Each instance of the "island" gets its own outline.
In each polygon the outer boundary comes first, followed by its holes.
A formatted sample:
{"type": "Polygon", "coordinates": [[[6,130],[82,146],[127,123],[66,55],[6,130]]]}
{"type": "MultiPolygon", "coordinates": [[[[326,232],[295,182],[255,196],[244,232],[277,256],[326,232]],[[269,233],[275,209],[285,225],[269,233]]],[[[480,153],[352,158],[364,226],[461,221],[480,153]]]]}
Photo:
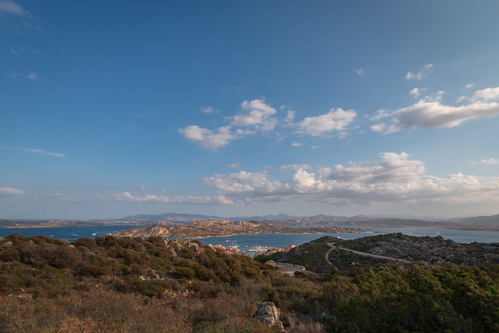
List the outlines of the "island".
{"type": "Polygon", "coordinates": [[[202,238],[209,237],[226,237],[235,235],[250,234],[273,234],[277,233],[288,234],[312,234],[335,233],[335,234],[372,232],[373,230],[361,228],[325,227],[298,228],[294,227],[278,226],[266,223],[247,221],[242,221],[232,222],[225,220],[221,221],[213,220],[200,220],[186,224],[173,226],[161,223],[146,227],[118,231],[108,234],[117,237],[149,237],[153,236],[168,237],[202,238]]]}
{"type": "MultiPolygon", "coordinates": [[[[131,221],[92,221],[78,220],[74,221],[66,220],[14,220],[0,219],[0,227],[5,228],[18,228],[22,229],[27,228],[42,228],[65,227],[82,227],[105,226],[128,225],[133,225],[142,226],[146,223],[141,222],[131,221]]],[[[163,223],[169,223],[164,221],[157,221],[163,223]]]]}

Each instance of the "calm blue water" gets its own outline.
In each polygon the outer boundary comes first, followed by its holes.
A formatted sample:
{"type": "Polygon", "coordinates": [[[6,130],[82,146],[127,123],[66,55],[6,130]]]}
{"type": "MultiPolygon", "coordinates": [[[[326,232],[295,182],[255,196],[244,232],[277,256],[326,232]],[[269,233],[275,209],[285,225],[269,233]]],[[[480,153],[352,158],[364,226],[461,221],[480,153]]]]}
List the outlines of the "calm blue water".
{"type": "Polygon", "coordinates": [[[61,239],[70,240],[84,237],[93,238],[97,236],[104,236],[109,233],[120,230],[126,230],[141,227],[136,225],[134,226],[120,225],[122,226],[110,226],[76,227],[65,227],[43,228],[0,228],[0,236],[4,237],[14,233],[16,233],[27,236],[39,235],[56,239],[61,239]]]}
{"type": "MultiPolygon", "coordinates": [[[[258,245],[276,247],[282,247],[293,244],[299,245],[324,236],[326,235],[337,236],[347,239],[355,239],[361,237],[377,235],[372,232],[371,233],[353,234],[270,234],[240,235],[228,237],[218,237],[202,238],[198,240],[205,244],[220,244],[226,246],[231,245],[236,242],[240,250],[244,251],[246,247],[250,248],[254,245],[258,245]]],[[[92,227],[69,227],[47,228],[27,228],[23,229],[13,228],[0,228],[0,236],[7,236],[13,233],[18,233],[26,236],[39,235],[47,237],[70,240],[82,237],[93,238],[97,236],[104,236],[109,233],[119,230],[125,230],[135,228],[138,226],[96,226],[92,227]]],[[[440,235],[446,239],[451,239],[457,242],[464,243],[478,242],[483,243],[499,242],[499,232],[471,231],[436,229],[414,228],[370,228],[377,231],[384,232],[400,232],[407,235],[416,236],[430,236],[434,237],[440,235]]]]}

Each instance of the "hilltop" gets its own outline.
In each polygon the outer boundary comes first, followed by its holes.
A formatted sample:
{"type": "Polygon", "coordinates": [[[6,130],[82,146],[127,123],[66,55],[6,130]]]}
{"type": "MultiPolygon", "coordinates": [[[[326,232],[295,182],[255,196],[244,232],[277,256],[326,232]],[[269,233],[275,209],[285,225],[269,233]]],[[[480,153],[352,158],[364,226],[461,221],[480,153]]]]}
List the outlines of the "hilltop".
{"type": "Polygon", "coordinates": [[[153,236],[168,237],[182,237],[193,238],[216,237],[226,237],[234,235],[249,234],[264,234],[283,233],[287,234],[310,233],[361,233],[370,231],[371,230],[359,228],[323,227],[305,228],[285,227],[259,222],[245,221],[231,222],[226,220],[222,221],[210,220],[201,220],[195,222],[174,226],[162,224],[158,224],[148,227],[117,231],[110,234],[111,236],[120,237],[149,237],[153,236]]]}
{"type": "Polygon", "coordinates": [[[307,269],[318,273],[337,269],[347,271],[354,267],[375,267],[379,265],[385,265],[402,268],[416,265],[428,267],[451,265],[456,266],[471,266],[495,264],[499,264],[499,243],[479,243],[463,244],[449,240],[444,240],[443,236],[431,237],[423,237],[409,236],[397,233],[358,238],[353,240],[344,240],[328,236],[323,237],[294,248],[278,257],[273,256],[275,261],[301,265],[307,269]],[[390,260],[380,259],[381,256],[400,260],[390,260]],[[367,255],[359,254],[361,252],[367,255]]]}

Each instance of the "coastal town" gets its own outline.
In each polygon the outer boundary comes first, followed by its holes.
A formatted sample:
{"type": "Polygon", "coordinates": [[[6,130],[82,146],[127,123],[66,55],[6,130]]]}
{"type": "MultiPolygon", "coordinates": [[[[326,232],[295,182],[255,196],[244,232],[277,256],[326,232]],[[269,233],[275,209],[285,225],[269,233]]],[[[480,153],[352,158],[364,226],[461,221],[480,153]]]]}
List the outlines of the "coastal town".
{"type": "Polygon", "coordinates": [[[276,247],[260,246],[256,245],[249,249],[245,249],[244,251],[239,250],[239,245],[224,246],[219,244],[213,245],[210,244],[208,245],[214,249],[219,249],[223,251],[228,254],[244,255],[252,258],[258,255],[263,255],[268,256],[273,254],[277,252],[283,252],[285,253],[290,251],[291,249],[296,247],[296,245],[288,245],[283,248],[276,247]],[[251,252],[253,253],[247,253],[246,251],[251,252]]]}

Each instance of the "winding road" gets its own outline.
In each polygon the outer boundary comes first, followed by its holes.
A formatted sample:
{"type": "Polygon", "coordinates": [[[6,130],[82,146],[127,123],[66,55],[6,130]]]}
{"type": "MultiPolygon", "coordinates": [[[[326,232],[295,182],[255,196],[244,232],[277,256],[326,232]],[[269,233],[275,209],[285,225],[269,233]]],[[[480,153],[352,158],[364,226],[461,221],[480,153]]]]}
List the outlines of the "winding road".
{"type": "Polygon", "coordinates": [[[340,247],[336,247],[334,243],[327,243],[331,248],[326,254],[326,260],[329,264],[333,264],[328,260],[328,258],[330,251],[334,249],[338,249],[354,253],[360,255],[368,256],[379,259],[389,260],[401,262],[406,263],[411,263],[411,261],[395,258],[377,255],[372,254],[364,252],[358,251],[340,247]]]}

